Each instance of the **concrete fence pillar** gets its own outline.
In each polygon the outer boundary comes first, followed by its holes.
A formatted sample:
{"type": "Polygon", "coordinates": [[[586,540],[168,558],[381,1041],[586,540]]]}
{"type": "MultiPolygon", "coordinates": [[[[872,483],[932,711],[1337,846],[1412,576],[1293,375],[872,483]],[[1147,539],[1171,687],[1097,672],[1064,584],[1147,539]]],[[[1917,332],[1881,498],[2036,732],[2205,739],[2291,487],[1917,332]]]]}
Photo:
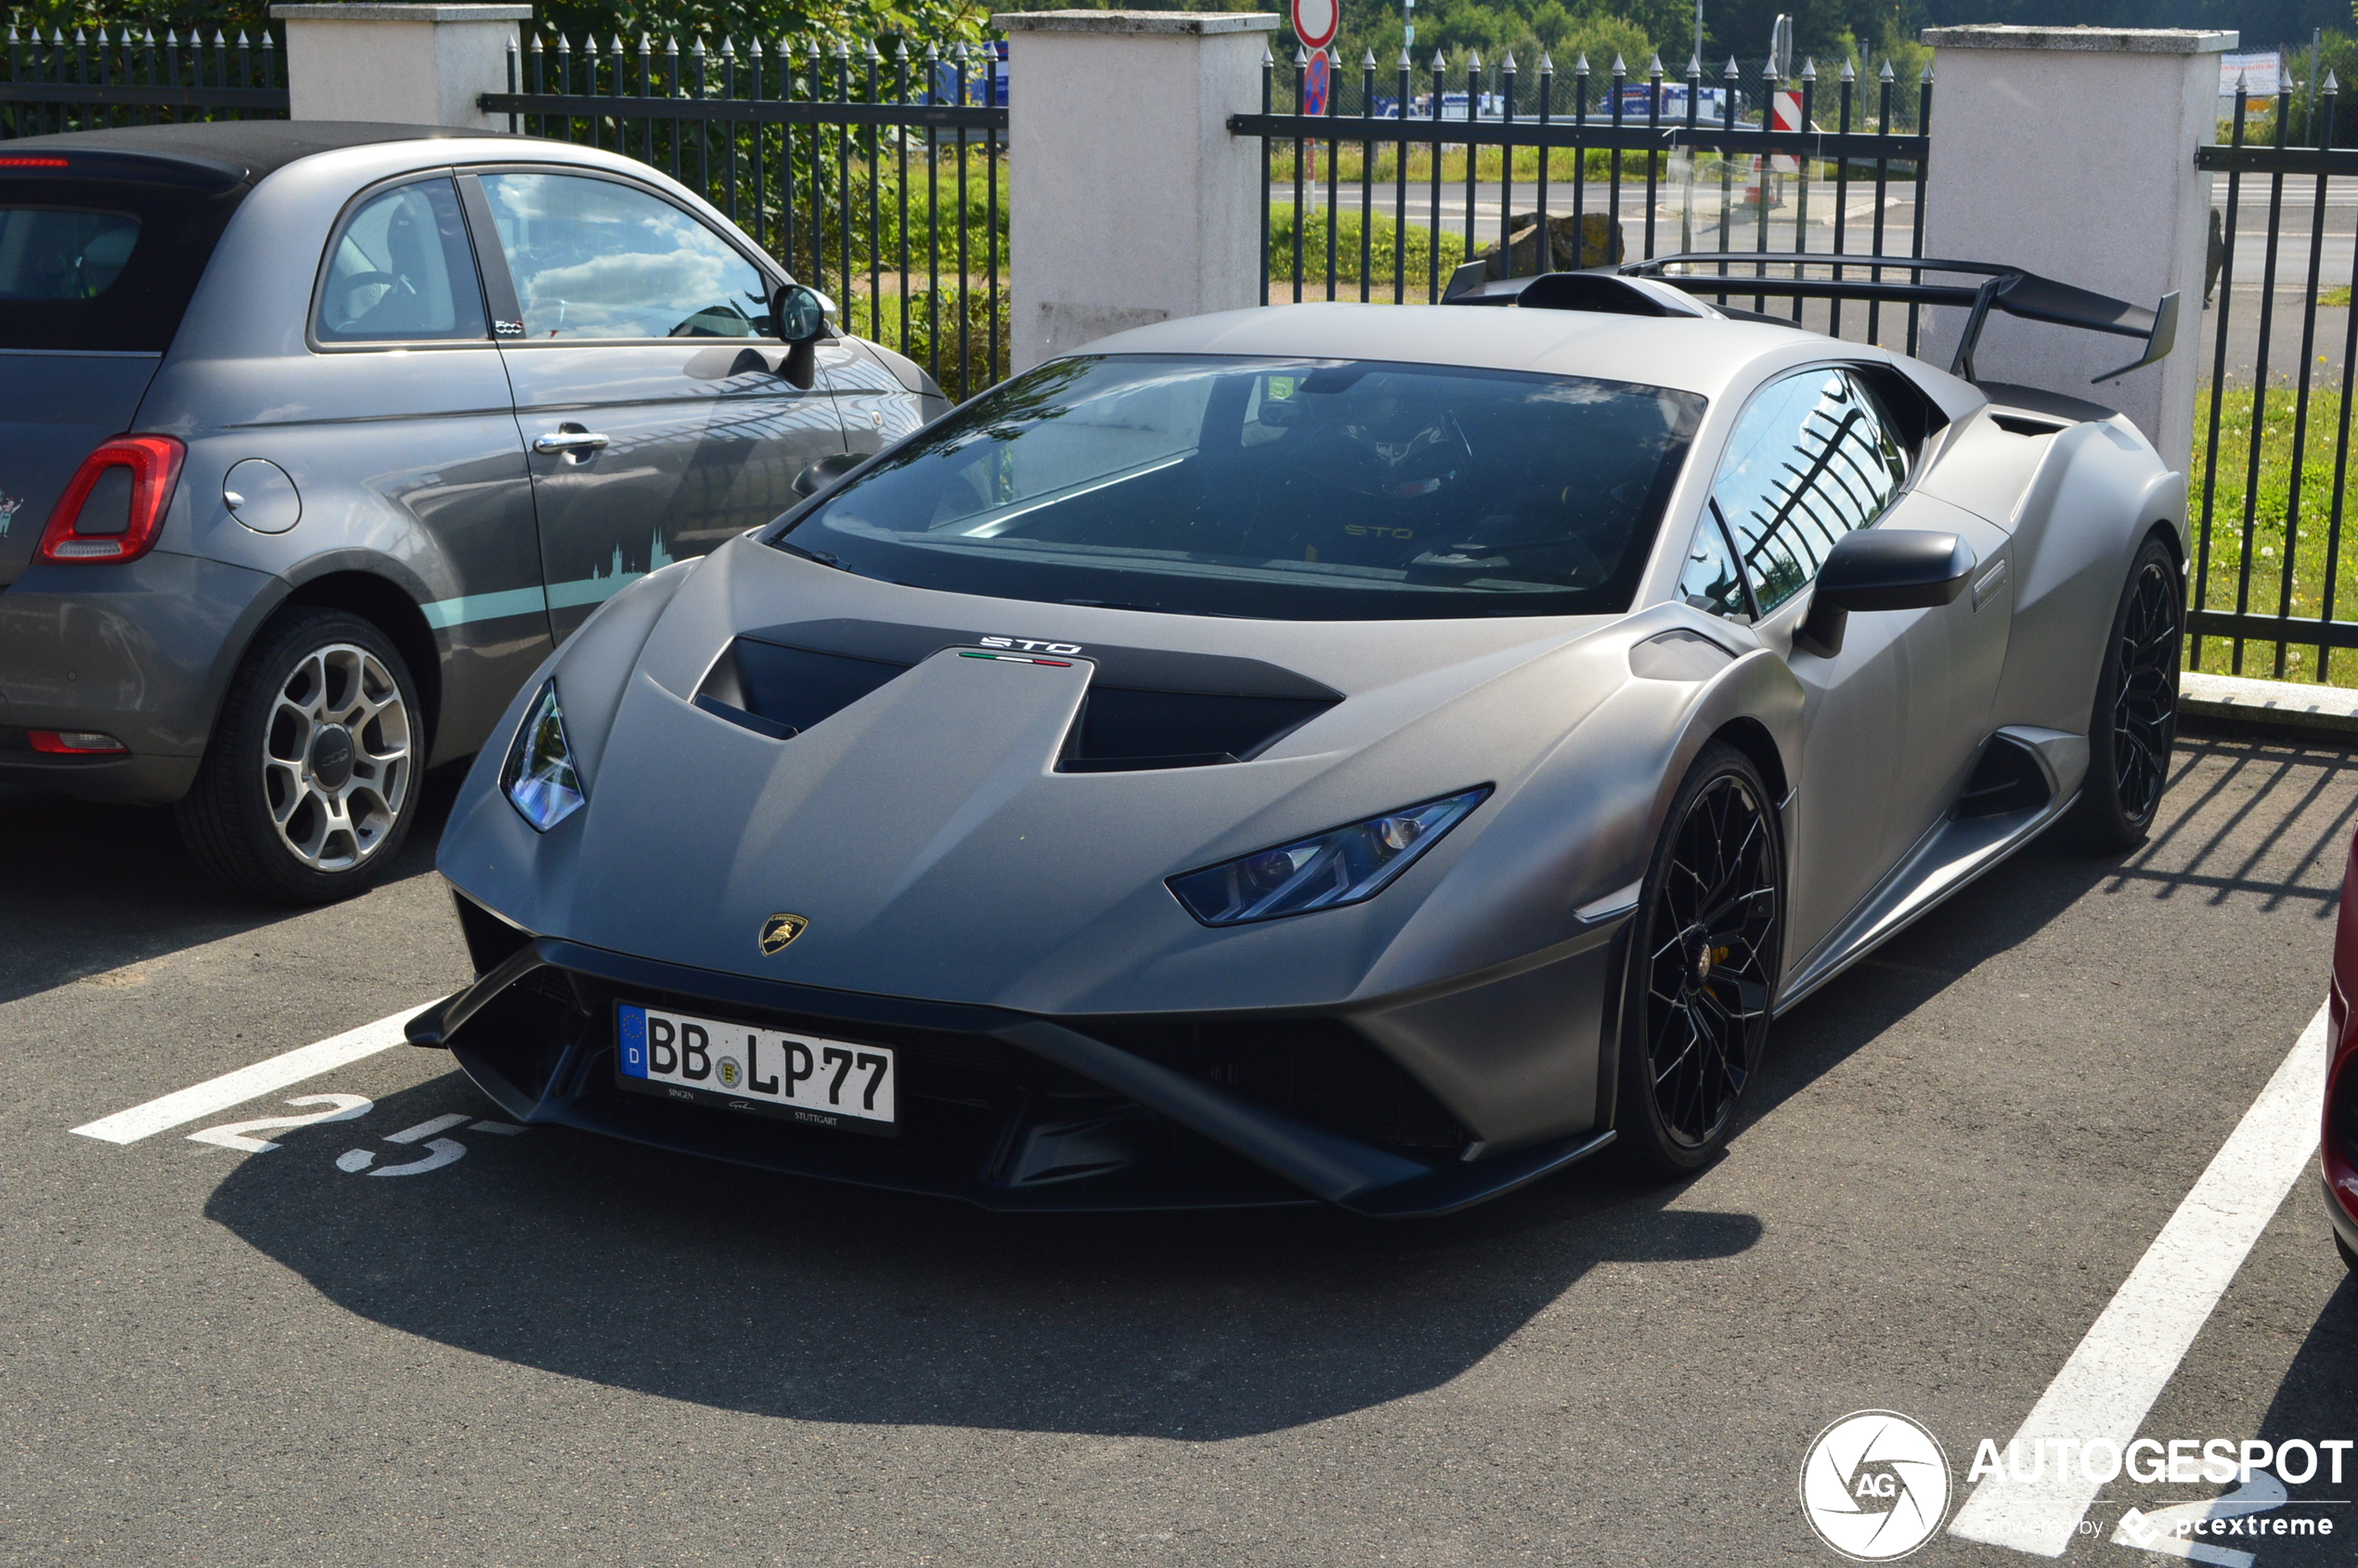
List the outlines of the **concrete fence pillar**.
{"type": "Polygon", "coordinates": [[[340,3],[274,5],[269,14],[284,21],[292,118],[423,124],[506,131],[507,116],[486,114],[476,105],[480,94],[509,91],[508,58],[518,39],[518,23],[533,17],[530,5],[380,3],[376,0],[343,0],[340,3]]]}
{"type": "MultiPolygon", "coordinates": [[[[2185,469],[2191,449],[2211,178],[2195,167],[2196,148],[2215,138],[2220,54],[2236,45],[2236,32],[1979,25],[1928,29],[1922,37],[1935,47],[1937,105],[1925,199],[1924,253],[1934,256],[2013,263],[2047,277],[2148,306],[2171,291],[2182,296],[2176,351],[2160,365],[2092,388],[2091,377],[2137,357],[2134,341],[1992,315],[1976,357],[1981,379],[2016,382],[2103,401],[2126,412],[2174,467],[2185,469]]],[[[1947,364],[1965,313],[1942,309],[1929,333],[1924,357],[1947,364]]]]}
{"type": "Polygon", "coordinates": [[[1261,271],[1258,141],[1230,135],[1227,116],[1260,110],[1262,57],[1279,19],[1273,14],[1116,10],[1015,13],[993,18],[1009,37],[1009,132],[1012,363],[1018,372],[1099,336],[1155,321],[1258,304],[1261,271]]]}

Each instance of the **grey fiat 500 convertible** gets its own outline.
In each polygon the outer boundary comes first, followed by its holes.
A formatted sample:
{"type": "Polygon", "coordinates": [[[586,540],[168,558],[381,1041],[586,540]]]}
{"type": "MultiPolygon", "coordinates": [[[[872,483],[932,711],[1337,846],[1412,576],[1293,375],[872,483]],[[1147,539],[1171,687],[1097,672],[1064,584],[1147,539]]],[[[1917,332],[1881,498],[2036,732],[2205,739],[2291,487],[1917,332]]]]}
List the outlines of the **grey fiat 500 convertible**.
{"type": "MultiPolygon", "coordinates": [[[[1698,1169],[1734,1127],[1772,1017],[2068,812],[2097,844],[2133,844],[2154,819],[2173,740],[2186,486],[2128,421],[2092,403],[2000,385],[1703,303],[1712,279],[1575,274],[1516,285],[1513,307],[1308,305],[1141,327],[1029,371],[890,448],[774,525],[639,582],[609,602],[511,706],[463,789],[440,854],[481,978],[410,1025],[413,1041],[443,1045],[510,1114],[745,1162],[1024,1210],[1329,1200],[1368,1214],[1435,1213],[1506,1191],[1615,1142],[1654,1172],[1698,1169]]],[[[2143,365],[2168,349],[2173,313],[2104,300],[2003,267],[1898,261],[1885,278],[1791,282],[1971,312],[1960,369],[1991,309],[2144,339],[2143,365]]]]}
{"type": "Polygon", "coordinates": [[[769,521],[797,500],[797,479],[907,434],[947,405],[918,366],[828,328],[808,290],[791,291],[790,344],[771,320],[788,279],[726,218],[655,170],[615,155],[536,140],[376,124],[248,123],[128,129],[15,140],[0,162],[0,782],[35,782],[86,797],[176,806],[184,838],[201,865],[252,892],[298,901],[339,897],[367,885],[400,843],[418,807],[421,770],[475,751],[525,678],[602,602],[648,573],[769,521]]]}

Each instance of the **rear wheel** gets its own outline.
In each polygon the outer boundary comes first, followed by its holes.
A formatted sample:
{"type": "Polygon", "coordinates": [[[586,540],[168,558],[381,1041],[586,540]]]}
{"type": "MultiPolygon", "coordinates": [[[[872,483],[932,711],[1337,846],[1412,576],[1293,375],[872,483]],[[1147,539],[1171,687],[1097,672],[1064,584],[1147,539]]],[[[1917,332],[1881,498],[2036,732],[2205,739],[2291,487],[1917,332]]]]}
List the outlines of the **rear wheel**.
{"type": "Polygon", "coordinates": [[[234,677],[194,787],[175,811],[183,840],[201,869],[217,879],[257,896],[290,902],[324,902],[363,891],[376,880],[406,837],[416,810],[423,734],[415,683],[399,653],[376,627],[343,611],[300,606],[267,623],[234,677]]]}
{"type": "Polygon", "coordinates": [[[2123,850],[2142,842],[2149,832],[2168,780],[2175,732],[2184,596],[2182,575],[2168,545],[2158,537],[2148,538],[2136,557],[2118,605],[2101,669],[2091,725],[2088,773],[2073,814],[2074,826],[2090,848],[2104,851],[2123,850]]]}
{"type": "Polygon", "coordinates": [[[1645,881],[1632,932],[1624,1008],[1616,1141],[1624,1162],[1645,1173],[1672,1177],[1700,1169],[1717,1157],[1730,1134],[1765,1044],[1782,937],[1782,848],[1770,795],[1756,767],[1738,749],[1715,741],[1697,759],[1676,797],[1645,881]]]}
{"type": "Polygon", "coordinates": [[[2337,1231],[2334,1238],[2337,1249],[2346,1267],[2354,1273],[2358,1273],[2358,1251],[2354,1251],[2351,1246],[2337,1231]]]}

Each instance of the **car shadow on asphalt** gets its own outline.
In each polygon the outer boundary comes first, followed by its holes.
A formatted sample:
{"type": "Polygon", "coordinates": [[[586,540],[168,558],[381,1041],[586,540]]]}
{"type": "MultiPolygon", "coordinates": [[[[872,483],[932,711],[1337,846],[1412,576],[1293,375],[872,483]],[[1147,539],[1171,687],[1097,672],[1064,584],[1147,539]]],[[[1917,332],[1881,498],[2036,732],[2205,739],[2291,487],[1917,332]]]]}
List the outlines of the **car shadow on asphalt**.
{"type": "Polygon", "coordinates": [[[1751,1125],[1979,965],[2036,937],[2072,906],[2094,894],[2236,903],[2260,914],[2287,909],[2322,920],[2337,913],[2341,872],[2358,816],[2358,753],[2282,740],[2198,732],[2181,736],[2169,788],[2148,840],[2128,852],[2092,853],[2061,823],[1900,933],[1778,1020],[1744,1121],[1751,1125]]]}
{"type": "MultiPolygon", "coordinates": [[[[2358,1391],[2358,1274],[2345,1274],[2295,1354],[2255,1435],[2273,1443],[2349,1438],[2353,1389],[2358,1391]]],[[[2339,1481],[2333,1476],[2329,1456],[2306,1481],[2287,1483],[2292,1500],[2287,1517],[2331,1518],[2333,1536],[2270,1537],[2264,1556],[2271,1568],[2346,1568],[2352,1560],[2351,1536],[2358,1531],[2358,1453],[2344,1453],[2339,1481]]],[[[2313,1165],[2300,1180],[2287,1203],[2307,1205],[2306,1230],[2320,1251],[2330,1246],[2313,1165]]]]}
{"type": "Polygon", "coordinates": [[[363,1121],[303,1130],[277,1152],[251,1157],[210,1196],[206,1215],[359,1316],[472,1353],[634,1392],[758,1415],[875,1425],[923,1424],[1206,1441],[1265,1432],[1345,1415],[1442,1386],[1476,1366],[1599,1264],[1723,1258],[1747,1250],[1762,1233],[1755,1216],[1678,1209],[1679,1189],[1642,1186],[1604,1170],[1548,1184],[1446,1222],[1377,1223],[1321,1209],[1105,1216],[1015,1216],[749,1171],[547,1127],[507,1137],[452,1128],[464,1158],[411,1178],[378,1181],[337,1167],[346,1149],[380,1150],[380,1165],[418,1156],[370,1139],[457,1110],[499,1114],[455,1072],[382,1101],[363,1121]]]}
{"type": "MultiPolygon", "coordinates": [[[[510,1136],[447,1128],[466,1156],[412,1177],[380,1181],[368,1173],[414,1159],[422,1145],[387,1146],[381,1134],[443,1116],[498,1114],[455,1070],[381,1101],[364,1121],[300,1130],[278,1152],[248,1159],[211,1194],[206,1214],[358,1316],[470,1352],[612,1387],[753,1414],[870,1425],[917,1424],[1210,1441],[1298,1427],[1435,1389],[1473,1369],[1598,1267],[1626,1262],[1662,1269],[1743,1253],[1764,1235],[1757,1216],[1685,1207],[1687,1187],[1645,1186],[1598,1161],[1449,1220],[1382,1225],[1320,1209],[1178,1215],[1018,1217],[747,1171],[549,1127],[510,1136]],[[364,1170],[340,1170],[339,1153],[374,1149],[364,1170]]],[[[2240,849],[2233,833],[2174,829],[2219,769],[2274,768],[2292,789],[2296,764],[2232,749],[2190,759],[2173,794],[2171,855],[2089,856],[2060,838],[2035,844],[1781,1022],[1750,1118],[1767,1115],[1976,965],[2026,940],[2130,867],[2198,866],[2240,849]]],[[[2338,867],[2324,840],[2348,831],[2340,812],[2264,863],[2245,854],[2237,875],[2265,895],[2268,868],[2292,856],[2295,892],[2338,867]]],[[[2300,753],[2299,768],[2344,766],[2300,753]]]]}
{"type": "MultiPolygon", "coordinates": [[[[183,848],[168,810],[84,801],[12,785],[0,791],[0,818],[7,823],[8,853],[0,859],[0,906],[39,916],[16,922],[0,954],[0,1004],[89,977],[283,922],[304,914],[304,908],[260,901],[214,883],[197,870],[183,848]]],[[[466,769],[458,764],[425,774],[420,815],[383,883],[431,874],[440,833],[466,769]]]]}

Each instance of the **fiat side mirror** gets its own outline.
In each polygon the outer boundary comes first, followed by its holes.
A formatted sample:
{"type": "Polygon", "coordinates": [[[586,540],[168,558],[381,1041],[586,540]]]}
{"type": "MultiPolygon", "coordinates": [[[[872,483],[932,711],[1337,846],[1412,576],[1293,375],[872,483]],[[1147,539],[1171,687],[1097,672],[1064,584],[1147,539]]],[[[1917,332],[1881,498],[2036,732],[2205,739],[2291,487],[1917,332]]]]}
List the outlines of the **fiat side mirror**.
{"type": "Polygon", "coordinates": [[[1848,613],[1937,607],[1956,601],[1969,582],[1977,561],[1973,551],[1959,536],[1944,532],[1872,528],[1849,533],[1836,542],[1819,571],[1810,610],[1793,638],[1796,648],[1822,658],[1835,658],[1843,647],[1848,613]]]}
{"type": "Polygon", "coordinates": [[[816,381],[815,343],[834,335],[828,322],[834,306],[825,297],[807,286],[790,282],[780,286],[771,299],[771,318],[778,337],[789,345],[782,375],[798,390],[810,391],[816,381]]]}

